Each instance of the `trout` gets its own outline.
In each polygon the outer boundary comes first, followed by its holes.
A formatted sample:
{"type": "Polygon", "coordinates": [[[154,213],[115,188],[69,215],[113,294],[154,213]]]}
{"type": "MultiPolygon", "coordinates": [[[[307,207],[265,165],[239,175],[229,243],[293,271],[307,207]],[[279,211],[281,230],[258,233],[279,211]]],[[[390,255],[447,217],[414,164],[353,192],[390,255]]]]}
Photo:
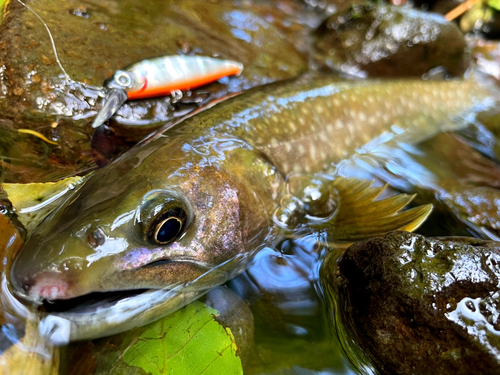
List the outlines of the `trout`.
{"type": "MultiPolygon", "coordinates": [[[[336,78],[302,79],[251,89],[188,118],[139,144],[104,168],[95,172],[72,196],[52,213],[32,234],[10,268],[10,281],[12,293],[26,303],[38,304],[49,301],[55,311],[42,329],[49,331],[67,324],[71,334],[63,339],[52,338],[54,342],[102,336],[147,323],[162,313],[173,311],[244,270],[255,251],[274,242],[277,235],[276,211],[286,195],[286,176],[317,175],[335,177],[335,164],[358,152],[368,152],[373,142],[385,142],[395,139],[413,144],[449,127],[452,118],[487,99],[489,94],[472,81],[342,81],[336,78]],[[83,305],[87,296],[105,297],[119,292],[125,294],[114,298],[113,307],[106,313],[80,311],[79,316],[64,312],[67,306],[83,305]],[[139,314],[129,312],[132,301],[143,308],[139,314]]],[[[387,230],[405,228],[407,224],[393,216],[389,224],[380,214],[375,221],[387,230]]],[[[366,186],[352,184],[339,190],[361,197],[366,186]]],[[[385,207],[379,205],[369,213],[370,218],[385,207]]],[[[400,210],[406,203],[391,201],[400,210]]],[[[344,212],[345,224],[354,219],[344,212]]]]}

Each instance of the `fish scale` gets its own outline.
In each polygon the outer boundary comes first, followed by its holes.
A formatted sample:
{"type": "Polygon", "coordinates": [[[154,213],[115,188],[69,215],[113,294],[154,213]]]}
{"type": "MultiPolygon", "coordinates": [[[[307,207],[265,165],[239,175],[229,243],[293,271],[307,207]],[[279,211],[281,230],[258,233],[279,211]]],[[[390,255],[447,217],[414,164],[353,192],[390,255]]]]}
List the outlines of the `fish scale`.
{"type": "Polygon", "coordinates": [[[220,104],[210,112],[202,113],[183,122],[182,127],[198,131],[200,127],[209,126],[214,133],[234,135],[266,154],[274,164],[285,174],[290,172],[307,173],[319,172],[347,157],[359,148],[387,132],[402,135],[402,139],[410,143],[423,140],[435,134],[445,126],[449,128],[450,120],[488,97],[488,93],[472,81],[448,81],[438,82],[416,81],[397,81],[391,82],[361,81],[339,82],[335,79],[271,85],[264,90],[260,88],[244,94],[239,98],[220,104]],[[211,123],[214,117],[218,118],[218,125],[211,123]]]}

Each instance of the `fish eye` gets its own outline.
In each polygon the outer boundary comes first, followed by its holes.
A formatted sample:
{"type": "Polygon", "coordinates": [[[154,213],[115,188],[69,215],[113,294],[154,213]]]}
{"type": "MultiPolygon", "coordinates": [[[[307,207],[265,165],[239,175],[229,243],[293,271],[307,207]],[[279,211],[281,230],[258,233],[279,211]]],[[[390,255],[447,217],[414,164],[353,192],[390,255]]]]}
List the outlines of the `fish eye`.
{"type": "Polygon", "coordinates": [[[119,71],[114,75],[114,79],[117,84],[123,87],[130,87],[132,83],[132,79],[128,73],[123,71],[119,71]]]}
{"type": "Polygon", "coordinates": [[[166,245],[171,243],[180,237],[184,232],[191,220],[189,212],[189,205],[185,198],[174,192],[162,190],[154,190],[144,196],[143,200],[137,211],[135,220],[136,234],[144,241],[154,245],[166,245]]]}
{"type": "Polygon", "coordinates": [[[173,242],[178,236],[182,232],[187,216],[184,210],[180,207],[176,207],[161,215],[155,219],[148,233],[148,239],[154,243],[164,245],[173,242]]]}

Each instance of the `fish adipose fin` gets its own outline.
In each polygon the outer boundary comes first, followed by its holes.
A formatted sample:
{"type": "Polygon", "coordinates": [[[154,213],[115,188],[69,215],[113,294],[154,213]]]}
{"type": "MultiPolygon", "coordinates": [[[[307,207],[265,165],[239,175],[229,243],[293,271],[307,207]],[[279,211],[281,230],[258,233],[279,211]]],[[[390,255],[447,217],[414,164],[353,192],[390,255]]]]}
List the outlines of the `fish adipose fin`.
{"type": "Polygon", "coordinates": [[[416,229],[422,224],[432,211],[432,205],[428,204],[400,211],[411,202],[415,195],[399,194],[382,199],[376,200],[384,191],[387,186],[377,187],[373,186],[371,181],[339,177],[332,183],[338,194],[338,208],[330,223],[335,228],[331,233],[335,243],[349,243],[384,234],[391,231],[398,230],[412,231],[416,229]]]}

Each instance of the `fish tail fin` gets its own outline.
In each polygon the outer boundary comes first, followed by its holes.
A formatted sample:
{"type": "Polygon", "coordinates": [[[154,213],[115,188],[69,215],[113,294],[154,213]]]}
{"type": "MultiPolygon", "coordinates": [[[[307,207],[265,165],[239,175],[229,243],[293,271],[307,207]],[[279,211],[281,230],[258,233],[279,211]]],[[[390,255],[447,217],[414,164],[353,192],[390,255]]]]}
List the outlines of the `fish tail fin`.
{"type": "Polygon", "coordinates": [[[333,182],[338,194],[338,210],[331,222],[333,229],[331,234],[335,243],[349,243],[384,234],[391,231],[398,230],[412,231],[418,228],[431,213],[433,206],[429,204],[403,210],[413,199],[416,195],[398,194],[382,199],[376,199],[386,190],[387,186],[377,187],[373,186],[371,181],[362,181],[350,178],[339,177],[333,182]]]}

